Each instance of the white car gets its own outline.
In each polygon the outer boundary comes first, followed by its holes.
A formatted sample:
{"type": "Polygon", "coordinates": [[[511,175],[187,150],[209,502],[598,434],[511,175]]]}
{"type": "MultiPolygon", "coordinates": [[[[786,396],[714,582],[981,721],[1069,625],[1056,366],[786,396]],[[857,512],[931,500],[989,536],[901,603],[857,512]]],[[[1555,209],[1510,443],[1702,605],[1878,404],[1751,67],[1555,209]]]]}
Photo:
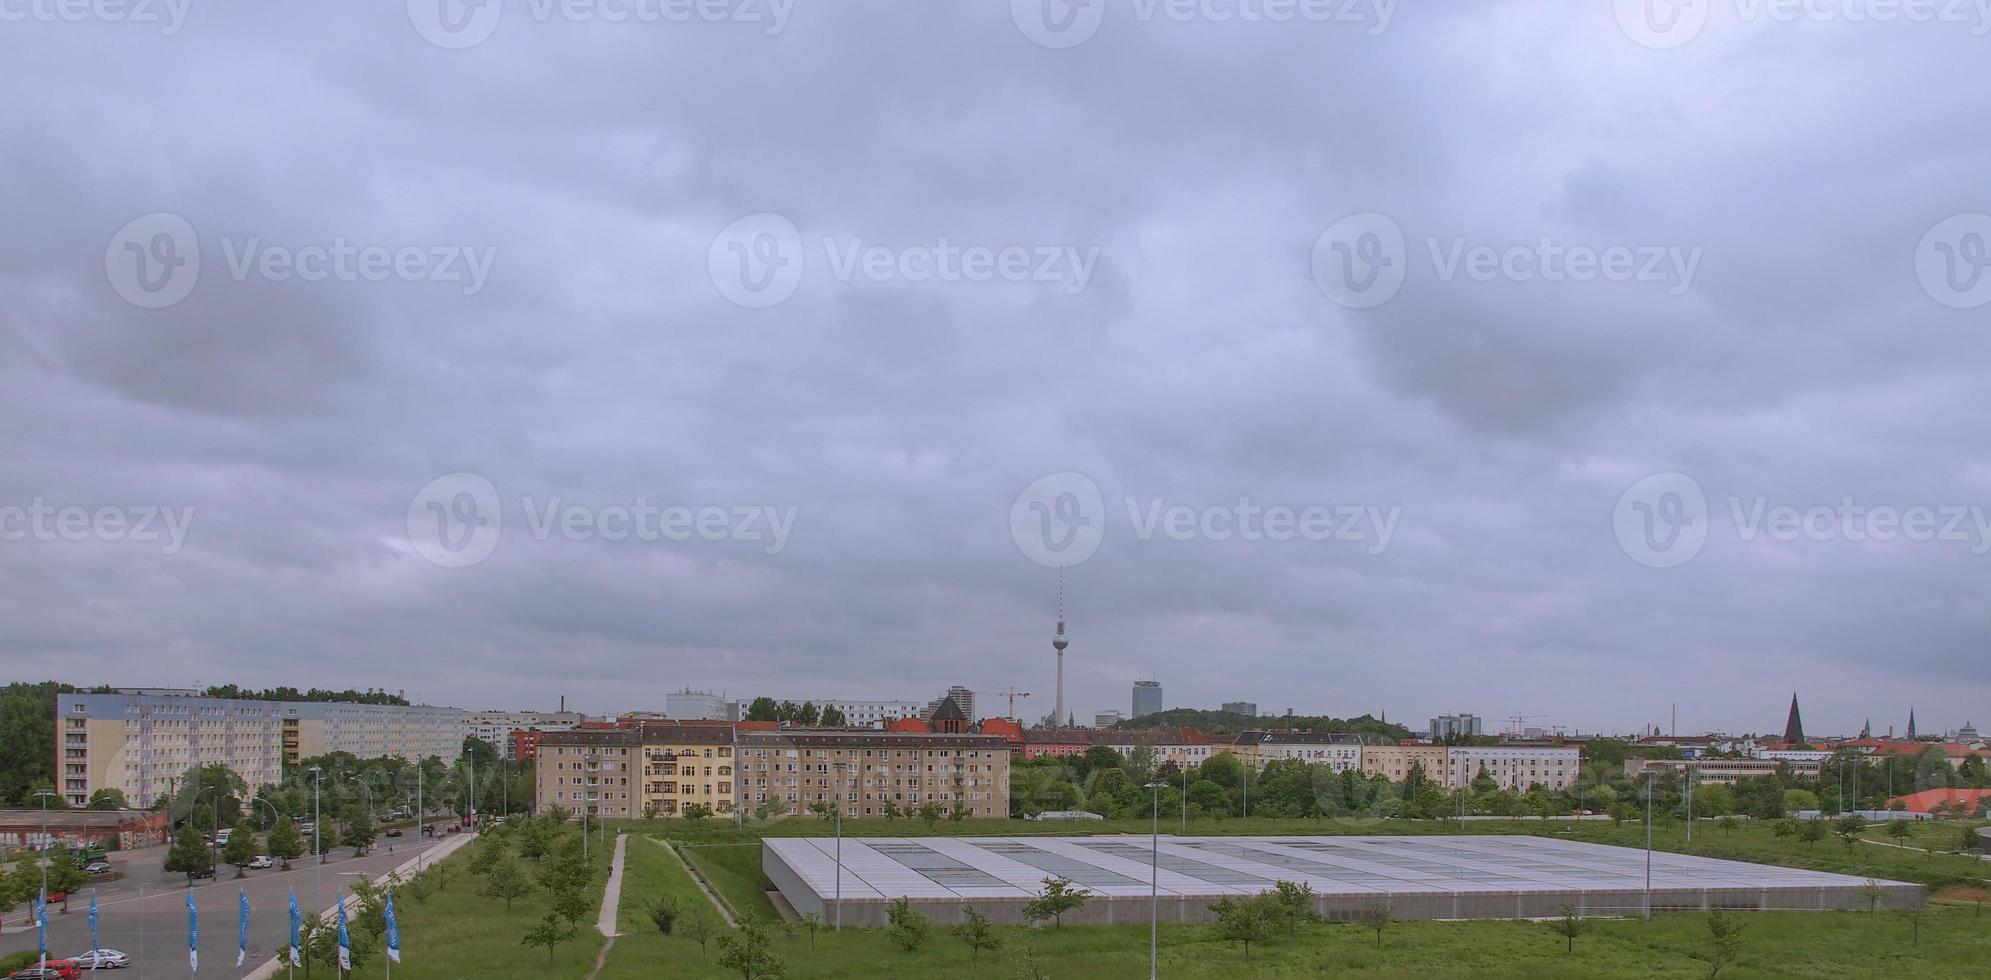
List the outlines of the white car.
{"type": "Polygon", "coordinates": [[[104,948],[85,952],[72,957],[77,967],[87,970],[92,969],[117,969],[129,966],[131,961],[125,953],[115,949],[104,948]]]}
{"type": "Polygon", "coordinates": [[[95,861],[85,866],[84,871],[89,874],[93,875],[109,873],[113,870],[112,866],[106,861],[95,861]]]}
{"type": "Polygon", "coordinates": [[[226,846],[232,837],[232,829],[222,829],[215,834],[213,838],[212,843],[217,846],[226,846]]]}
{"type": "Polygon", "coordinates": [[[275,865],[270,857],[266,855],[258,855],[246,866],[250,869],[255,870],[269,869],[275,865]]]}

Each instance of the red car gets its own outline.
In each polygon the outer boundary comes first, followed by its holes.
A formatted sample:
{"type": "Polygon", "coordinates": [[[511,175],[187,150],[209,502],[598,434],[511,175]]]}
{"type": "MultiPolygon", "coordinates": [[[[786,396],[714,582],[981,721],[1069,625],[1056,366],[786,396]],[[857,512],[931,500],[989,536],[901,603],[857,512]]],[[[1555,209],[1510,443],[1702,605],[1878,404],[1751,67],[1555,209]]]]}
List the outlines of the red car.
{"type": "Polygon", "coordinates": [[[8,975],[8,980],[80,980],[81,970],[74,960],[64,959],[52,959],[47,962],[45,970],[38,965],[32,965],[8,975]]]}

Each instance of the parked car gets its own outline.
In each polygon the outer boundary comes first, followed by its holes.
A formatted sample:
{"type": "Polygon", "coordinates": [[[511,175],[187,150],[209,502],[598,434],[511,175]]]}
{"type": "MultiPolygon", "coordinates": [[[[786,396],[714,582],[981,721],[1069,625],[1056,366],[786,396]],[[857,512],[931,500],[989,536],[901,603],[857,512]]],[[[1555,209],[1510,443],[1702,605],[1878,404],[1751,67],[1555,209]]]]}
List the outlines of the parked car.
{"type": "Polygon", "coordinates": [[[39,965],[30,966],[8,975],[8,980],[79,980],[82,971],[73,960],[56,960],[52,959],[47,961],[46,969],[39,965]]]}
{"type": "Polygon", "coordinates": [[[385,830],[383,836],[393,838],[404,836],[402,829],[390,827],[385,830]]]}
{"type": "Polygon", "coordinates": [[[127,967],[131,964],[130,958],[121,951],[109,948],[101,948],[83,953],[71,958],[82,970],[99,969],[119,969],[127,967]]]}
{"type": "Polygon", "coordinates": [[[84,871],[89,874],[97,875],[110,873],[113,869],[111,865],[106,861],[99,860],[90,863],[84,867],[84,871]]]}
{"type": "Polygon", "coordinates": [[[216,846],[226,846],[230,840],[232,835],[232,829],[223,829],[215,833],[212,839],[212,843],[216,846]]]}
{"type": "Polygon", "coordinates": [[[214,869],[211,867],[197,867],[188,872],[189,879],[204,879],[214,877],[214,869]]]}
{"type": "Polygon", "coordinates": [[[264,855],[258,855],[246,866],[252,870],[261,870],[270,868],[274,866],[274,862],[270,856],[264,855]]]}

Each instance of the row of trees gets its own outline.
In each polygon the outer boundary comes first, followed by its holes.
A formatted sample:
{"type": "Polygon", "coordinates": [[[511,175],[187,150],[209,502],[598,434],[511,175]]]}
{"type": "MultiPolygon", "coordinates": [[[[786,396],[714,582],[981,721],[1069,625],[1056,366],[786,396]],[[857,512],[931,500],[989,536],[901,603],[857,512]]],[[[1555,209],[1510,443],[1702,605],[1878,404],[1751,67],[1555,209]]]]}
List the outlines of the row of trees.
{"type": "Polygon", "coordinates": [[[800,704],[790,701],[777,702],[767,697],[758,697],[751,702],[743,719],[747,721],[776,722],[805,726],[841,727],[850,724],[843,713],[833,705],[817,706],[812,702],[806,701],[800,704]]]}

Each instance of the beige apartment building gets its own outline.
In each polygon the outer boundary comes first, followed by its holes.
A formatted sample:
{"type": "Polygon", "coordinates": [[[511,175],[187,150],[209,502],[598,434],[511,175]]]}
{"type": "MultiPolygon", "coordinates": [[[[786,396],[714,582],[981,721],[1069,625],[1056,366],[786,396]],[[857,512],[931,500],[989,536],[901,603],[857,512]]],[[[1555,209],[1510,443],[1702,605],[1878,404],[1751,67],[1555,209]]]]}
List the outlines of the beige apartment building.
{"type": "Polygon", "coordinates": [[[1237,735],[1234,751],[1240,761],[1255,769],[1261,769],[1275,760],[1295,759],[1310,765],[1324,765],[1337,773],[1361,769],[1364,746],[1361,736],[1354,734],[1332,734],[1297,731],[1248,731],[1237,735]]]}
{"type": "Polygon", "coordinates": [[[640,815],[665,817],[681,815],[692,804],[703,804],[708,814],[731,815],[736,807],[734,726],[728,725],[688,725],[646,720],[635,725],[641,741],[641,773],[637,810],[640,815]]]}
{"type": "Polygon", "coordinates": [[[578,729],[544,733],[539,740],[535,763],[535,812],[545,812],[556,806],[578,815],[628,819],[641,815],[642,737],[635,731],[615,729],[578,729]]]}
{"type": "Polygon", "coordinates": [[[286,772],[302,758],[343,750],[363,759],[391,755],[412,759],[434,755],[451,764],[460,753],[462,711],[456,708],[207,698],[189,690],[152,690],[115,693],[58,695],[56,709],[58,790],[72,806],[83,806],[95,790],[120,789],[131,807],[144,807],[174,791],[189,769],[216,764],[225,765],[251,788],[281,782],[286,772]]]}
{"type": "Polygon", "coordinates": [[[1005,738],[992,735],[890,733],[852,731],[807,731],[799,732],[739,732],[737,739],[740,805],[750,811],[761,809],[771,800],[783,800],[790,813],[805,812],[812,803],[838,804],[849,818],[882,816],[888,802],[905,812],[933,802],[951,811],[959,807],[975,818],[1005,818],[1009,812],[1009,749],[1005,738]]]}
{"type": "Polygon", "coordinates": [[[1362,747],[1362,770],[1365,775],[1381,775],[1395,782],[1404,780],[1414,764],[1421,764],[1426,777],[1450,789],[1468,788],[1483,770],[1501,788],[1523,790],[1539,785],[1549,789],[1566,789],[1576,784],[1580,767],[1580,749],[1563,745],[1510,743],[1490,746],[1452,746],[1425,744],[1362,747]]]}
{"type": "Polygon", "coordinates": [[[1367,776],[1382,776],[1394,782],[1401,782],[1408,776],[1414,766],[1421,764],[1424,774],[1433,781],[1445,782],[1447,747],[1442,745],[1414,744],[1410,745],[1366,745],[1361,748],[1361,772],[1367,776]]]}

